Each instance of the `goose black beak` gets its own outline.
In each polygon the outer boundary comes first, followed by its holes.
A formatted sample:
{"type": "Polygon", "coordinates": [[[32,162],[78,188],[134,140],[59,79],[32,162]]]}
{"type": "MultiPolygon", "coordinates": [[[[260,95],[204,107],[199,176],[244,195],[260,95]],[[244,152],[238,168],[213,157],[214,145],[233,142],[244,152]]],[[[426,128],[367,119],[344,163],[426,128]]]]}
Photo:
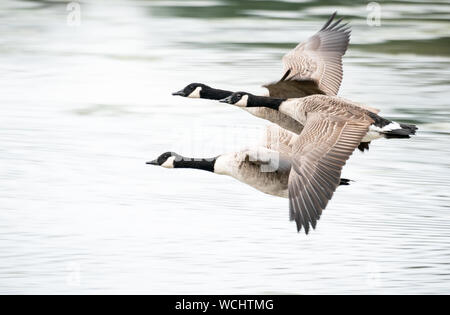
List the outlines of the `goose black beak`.
{"type": "Polygon", "coordinates": [[[182,90],[180,90],[180,91],[172,93],[173,96],[181,96],[185,97],[186,95],[184,91],[182,90]]]}
{"type": "Polygon", "coordinates": [[[231,96],[228,97],[220,100],[219,101],[219,102],[224,103],[231,104],[231,96]]]}
{"type": "Polygon", "coordinates": [[[146,162],[147,165],[152,165],[159,166],[159,164],[157,160],[152,160],[154,161],[146,162]]]}

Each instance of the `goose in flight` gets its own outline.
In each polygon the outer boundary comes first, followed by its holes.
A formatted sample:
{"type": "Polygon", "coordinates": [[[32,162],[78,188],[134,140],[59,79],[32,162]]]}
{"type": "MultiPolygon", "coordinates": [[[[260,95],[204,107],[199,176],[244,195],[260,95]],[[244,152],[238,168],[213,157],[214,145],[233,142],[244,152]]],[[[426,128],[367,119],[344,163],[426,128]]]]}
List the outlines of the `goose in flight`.
{"type": "Polygon", "coordinates": [[[340,182],[342,169],[356,148],[362,143],[366,143],[379,138],[408,138],[416,133],[417,127],[413,125],[401,124],[387,120],[353,102],[335,96],[317,95],[294,99],[281,99],[257,96],[244,92],[237,92],[221,101],[243,108],[264,107],[281,112],[299,122],[304,126],[303,132],[291,140],[291,169],[288,186],[291,219],[296,221],[298,230],[304,229],[307,234],[311,225],[314,229],[318,221],[340,182]]]}
{"type": "MultiPolygon", "coordinates": [[[[347,24],[342,24],[342,18],[335,21],[337,13],[335,12],[318,32],[306,41],[299,44],[282,58],[284,75],[280,81],[264,85],[270,97],[285,98],[298,98],[316,94],[337,95],[343,78],[342,59],[346,52],[350,41],[351,29],[347,24]]],[[[290,117],[269,108],[246,108],[245,110],[257,117],[270,121],[292,132],[300,134],[303,129],[302,125],[290,117]]],[[[220,100],[231,95],[232,91],[217,89],[201,83],[192,83],[181,90],[172,94],[178,96],[216,100],[220,100]]]]}
{"type": "MultiPolygon", "coordinates": [[[[248,149],[208,159],[187,158],[173,152],[166,152],[153,161],[146,163],[150,165],[160,166],[166,168],[187,168],[207,171],[222,175],[230,176],[264,193],[275,196],[286,198],[289,196],[289,180],[291,171],[293,168],[291,156],[293,141],[298,136],[275,125],[267,127],[263,143],[254,149],[248,149]]],[[[339,179],[338,184],[343,185],[349,185],[350,181],[347,179],[339,179]]]]}

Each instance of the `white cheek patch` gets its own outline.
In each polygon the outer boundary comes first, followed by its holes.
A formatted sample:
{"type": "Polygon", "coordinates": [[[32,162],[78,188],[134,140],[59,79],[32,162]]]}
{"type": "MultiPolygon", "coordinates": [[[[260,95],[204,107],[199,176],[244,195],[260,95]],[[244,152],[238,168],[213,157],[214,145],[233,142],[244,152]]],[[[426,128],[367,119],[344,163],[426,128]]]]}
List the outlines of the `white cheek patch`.
{"type": "Polygon", "coordinates": [[[370,126],[370,131],[383,132],[390,132],[390,131],[402,129],[402,128],[398,123],[394,122],[392,122],[392,123],[382,128],[375,126],[370,126]]]}
{"type": "Polygon", "coordinates": [[[173,156],[168,159],[167,160],[166,162],[161,165],[161,167],[168,168],[174,168],[174,165],[175,157],[173,156]]]}
{"type": "Polygon", "coordinates": [[[248,101],[249,96],[248,95],[244,95],[239,102],[238,102],[233,105],[237,106],[242,107],[247,107],[248,101]]]}
{"type": "Polygon", "coordinates": [[[202,87],[198,87],[187,97],[192,98],[201,98],[200,93],[202,91],[202,87]]]}

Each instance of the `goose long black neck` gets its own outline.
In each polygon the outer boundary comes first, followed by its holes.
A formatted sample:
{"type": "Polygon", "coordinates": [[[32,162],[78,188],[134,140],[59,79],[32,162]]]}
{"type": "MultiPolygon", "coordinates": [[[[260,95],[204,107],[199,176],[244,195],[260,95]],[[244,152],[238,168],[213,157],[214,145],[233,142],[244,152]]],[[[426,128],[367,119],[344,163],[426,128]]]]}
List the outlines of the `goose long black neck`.
{"type": "Polygon", "coordinates": [[[184,159],[174,161],[174,168],[185,168],[202,170],[210,172],[214,172],[214,168],[217,158],[204,159],[186,158],[182,158],[184,159]]]}
{"type": "Polygon", "coordinates": [[[248,107],[264,107],[279,111],[278,110],[281,105],[287,99],[282,99],[274,98],[259,96],[251,96],[248,101],[247,106],[248,107]]]}
{"type": "Polygon", "coordinates": [[[201,98],[205,99],[216,100],[220,100],[225,98],[233,94],[233,92],[225,90],[216,89],[212,88],[210,88],[202,90],[201,94],[201,98]]]}

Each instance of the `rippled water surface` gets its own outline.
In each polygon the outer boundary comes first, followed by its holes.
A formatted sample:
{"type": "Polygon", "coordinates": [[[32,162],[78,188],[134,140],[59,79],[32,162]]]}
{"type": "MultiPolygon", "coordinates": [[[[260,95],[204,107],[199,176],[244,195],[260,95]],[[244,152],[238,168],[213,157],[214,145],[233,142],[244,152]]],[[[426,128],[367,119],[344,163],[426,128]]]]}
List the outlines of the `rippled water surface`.
{"type": "Polygon", "coordinates": [[[0,230],[0,293],[257,293],[319,294],[330,293],[450,293],[450,22],[449,1],[381,1],[382,26],[368,27],[366,1],[291,0],[287,1],[83,1],[80,27],[67,26],[67,1],[1,0],[0,7],[0,230]],[[316,31],[336,8],[353,26],[352,43],[345,59],[345,76],[340,95],[379,108],[387,118],[419,124],[420,132],[413,140],[381,140],[373,144],[368,154],[355,153],[345,169],[343,175],[356,181],[349,187],[339,188],[315,231],[308,236],[296,233],[295,224],[288,221],[288,201],[262,194],[230,178],[189,170],[169,170],[145,166],[145,162],[168,150],[195,156],[213,156],[249,145],[257,139],[266,123],[228,105],[172,97],[170,93],[194,81],[204,82],[217,87],[262,92],[258,86],[281,77],[280,58],[287,50],[316,31]]]}

